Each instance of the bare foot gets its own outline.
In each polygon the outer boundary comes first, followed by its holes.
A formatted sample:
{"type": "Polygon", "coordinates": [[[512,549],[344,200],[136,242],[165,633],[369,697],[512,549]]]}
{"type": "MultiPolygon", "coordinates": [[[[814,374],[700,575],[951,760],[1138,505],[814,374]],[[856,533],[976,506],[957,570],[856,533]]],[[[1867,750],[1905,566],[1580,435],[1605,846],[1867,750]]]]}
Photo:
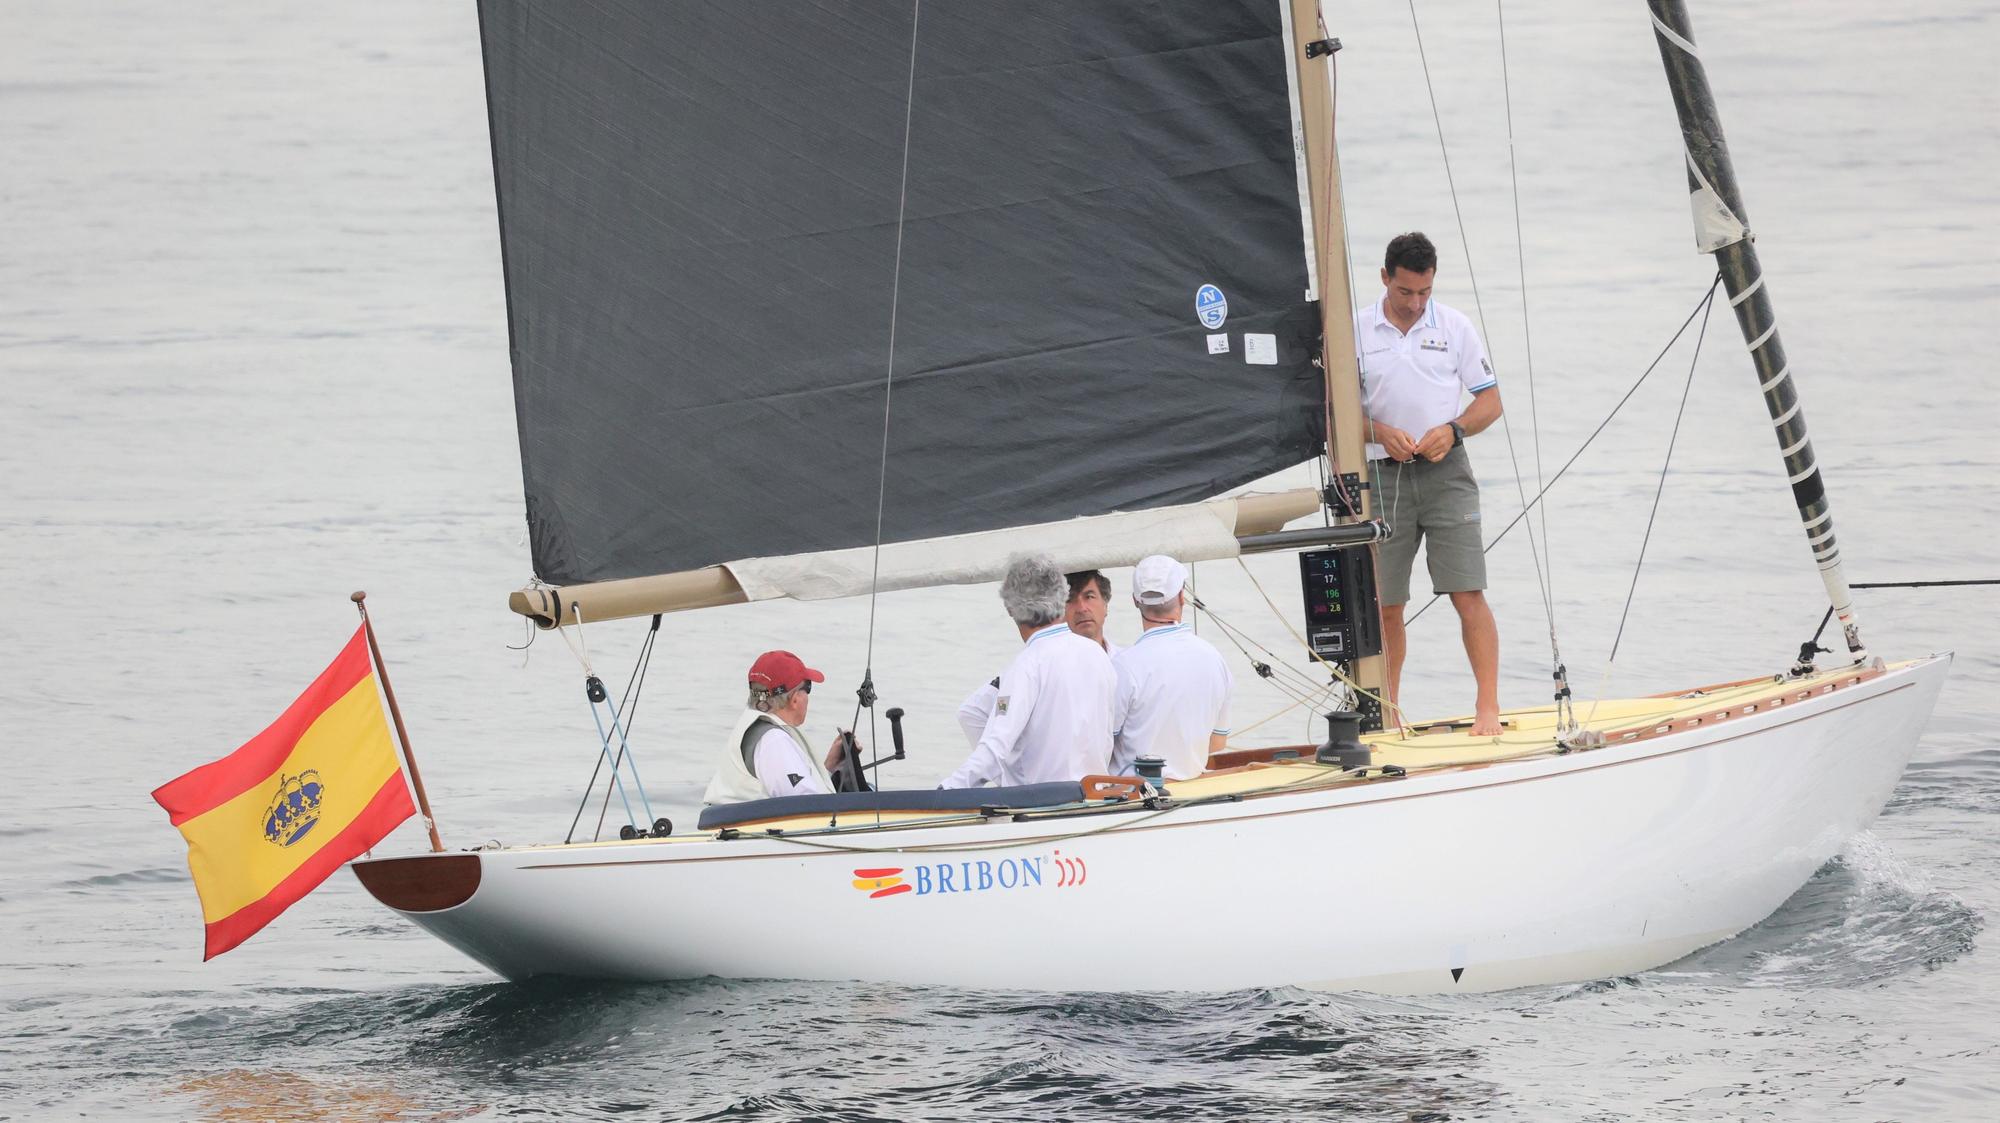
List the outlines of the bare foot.
{"type": "Polygon", "coordinates": [[[1477,713],[1475,720],[1469,734],[1476,737],[1498,736],[1503,732],[1497,709],[1489,711],[1483,709],[1477,713]]]}

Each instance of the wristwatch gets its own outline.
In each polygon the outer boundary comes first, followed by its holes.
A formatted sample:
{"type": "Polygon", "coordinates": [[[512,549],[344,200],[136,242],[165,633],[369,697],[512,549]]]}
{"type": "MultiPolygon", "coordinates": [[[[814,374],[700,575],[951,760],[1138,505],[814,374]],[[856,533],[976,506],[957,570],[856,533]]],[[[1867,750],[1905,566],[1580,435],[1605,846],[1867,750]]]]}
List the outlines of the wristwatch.
{"type": "Polygon", "coordinates": [[[1466,433],[1463,427],[1458,420],[1453,420],[1448,423],[1454,434],[1453,448],[1463,445],[1466,433]]]}

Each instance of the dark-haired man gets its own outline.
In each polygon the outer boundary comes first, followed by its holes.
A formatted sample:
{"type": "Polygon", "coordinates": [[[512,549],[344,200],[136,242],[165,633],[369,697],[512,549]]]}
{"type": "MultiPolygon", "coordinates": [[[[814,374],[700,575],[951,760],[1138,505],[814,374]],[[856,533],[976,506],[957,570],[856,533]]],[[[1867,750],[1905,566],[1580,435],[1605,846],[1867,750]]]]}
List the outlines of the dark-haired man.
{"type": "MultiPolygon", "coordinates": [[[[1109,658],[1117,655],[1121,648],[1104,635],[1103,626],[1107,617],[1111,584],[1103,573],[1095,569],[1065,574],[1069,592],[1065,607],[1064,618],[1071,631],[1099,645],[1109,658]]],[[[972,692],[962,703],[957,712],[957,719],[969,744],[976,746],[993,712],[999,693],[1000,681],[997,677],[972,692]]]]}
{"type": "MultiPolygon", "coordinates": [[[[1477,483],[1462,442],[1497,421],[1502,410],[1496,379],[1474,326],[1467,317],[1431,298],[1437,260],[1435,247],[1421,232],[1401,234],[1389,242],[1381,275],[1385,290],[1381,299],[1357,312],[1355,331],[1369,431],[1368,449],[1377,515],[1395,528],[1392,538],[1378,549],[1378,574],[1389,701],[1397,701],[1406,645],[1403,615],[1417,546],[1427,540],[1426,561],[1434,593],[1448,596],[1460,618],[1462,637],[1477,685],[1473,735],[1499,734],[1497,625],[1483,594],[1486,581],[1477,483]]],[[[1386,724],[1398,723],[1394,710],[1384,714],[1386,724]]]]}

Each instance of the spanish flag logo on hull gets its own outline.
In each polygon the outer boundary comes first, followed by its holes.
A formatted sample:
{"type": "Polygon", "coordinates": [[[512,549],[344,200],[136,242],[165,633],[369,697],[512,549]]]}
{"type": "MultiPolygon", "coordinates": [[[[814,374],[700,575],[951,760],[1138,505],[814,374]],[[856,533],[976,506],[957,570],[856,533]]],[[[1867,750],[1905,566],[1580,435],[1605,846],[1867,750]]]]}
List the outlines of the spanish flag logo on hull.
{"type": "Polygon", "coordinates": [[[164,784],[152,794],[188,842],[190,870],[201,900],[206,931],[204,959],[210,959],[238,945],[415,813],[377,693],[377,683],[362,627],[328,667],[276,722],[231,754],[164,784]]]}
{"type": "Polygon", "coordinates": [[[865,891],[871,899],[911,892],[911,887],[902,879],[903,868],[867,868],[855,869],[852,884],[855,889],[865,891]]]}

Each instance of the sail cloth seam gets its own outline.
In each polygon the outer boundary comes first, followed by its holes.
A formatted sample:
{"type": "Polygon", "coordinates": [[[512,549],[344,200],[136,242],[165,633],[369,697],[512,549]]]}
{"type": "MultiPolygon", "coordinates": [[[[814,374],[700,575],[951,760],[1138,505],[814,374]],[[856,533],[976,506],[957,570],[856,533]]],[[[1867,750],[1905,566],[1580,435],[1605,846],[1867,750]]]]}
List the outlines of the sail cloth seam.
{"type": "MultiPolygon", "coordinates": [[[[1448,189],[1453,202],[1455,219],[1466,258],[1469,286],[1472,291],[1481,337],[1489,342],[1492,338],[1483,316],[1483,303],[1476,280],[1469,239],[1453,177],[1438,104],[1431,78],[1414,0],[1406,0],[1438,140],[1448,189]]],[[[1536,574],[1538,592],[1541,597],[1550,633],[1553,667],[1562,665],[1553,612],[1553,594],[1543,562],[1542,544],[1537,541],[1532,519],[1528,528],[1530,550],[1536,574]]],[[[1500,418],[1524,516],[1530,510],[1508,419],[1503,410],[1500,418]]]]}

